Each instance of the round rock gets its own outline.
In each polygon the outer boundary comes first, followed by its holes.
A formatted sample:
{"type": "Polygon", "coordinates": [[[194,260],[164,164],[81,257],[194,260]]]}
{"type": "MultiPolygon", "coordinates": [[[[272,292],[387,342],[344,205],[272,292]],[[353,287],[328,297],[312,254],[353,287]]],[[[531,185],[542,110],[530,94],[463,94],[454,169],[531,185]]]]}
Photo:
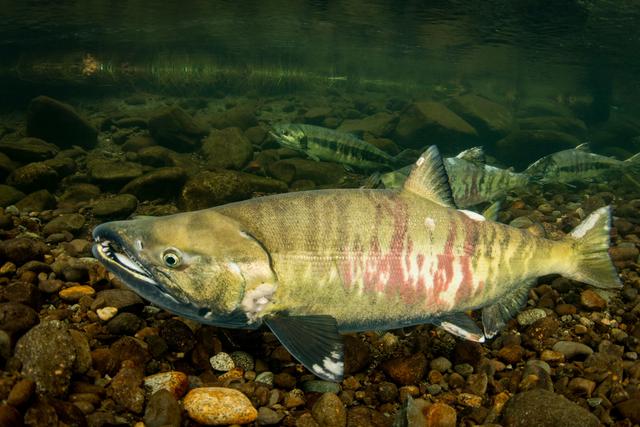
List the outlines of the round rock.
{"type": "Polygon", "coordinates": [[[319,425],[326,427],[345,427],[347,423],[347,413],[344,404],[336,394],[332,393],[324,393],[315,403],[312,408],[312,416],[319,425]]]}
{"type": "Polygon", "coordinates": [[[218,387],[203,387],[193,389],[184,397],[183,402],[184,407],[191,419],[199,423],[207,425],[244,424],[252,422],[257,419],[257,411],[246,396],[239,391],[234,389],[218,387]]]}
{"type": "Polygon", "coordinates": [[[6,183],[19,189],[28,192],[43,189],[47,189],[51,190],[55,188],[58,182],[58,175],[56,171],[42,162],[34,162],[16,169],[8,176],[6,183]]]}
{"type": "Polygon", "coordinates": [[[224,352],[219,352],[210,358],[210,363],[212,368],[217,371],[226,372],[234,368],[235,367],[235,363],[231,356],[224,352]]]}
{"type": "Polygon", "coordinates": [[[130,194],[120,194],[113,197],[96,201],[92,207],[93,213],[96,217],[103,218],[125,218],[132,214],[137,209],[138,201],[136,197],[130,194]]]}
{"type": "Polygon", "coordinates": [[[577,404],[570,401],[563,396],[543,389],[536,389],[514,395],[505,406],[502,424],[510,427],[531,426],[550,427],[554,426],[577,427],[595,427],[600,425],[598,418],[577,404]]]}
{"type": "Polygon", "coordinates": [[[572,359],[576,357],[586,357],[592,354],[593,350],[588,346],[584,344],[571,341],[559,341],[551,348],[555,351],[562,353],[566,359],[572,359]]]}
{"type": "Polygon", "coordinates": [[[38,392],[55,396],[62,396],[67,392],[76,356],[74,342],[64,323],[60,321],[46,321],[34,327],[17,341],[15,355],[22,363],[22,372],[25,377],[35,381],[38,392]]]}
{"type": "Polygon", "coordinates": [[[45,225],[42,232],[47,236],[56,233],[62,233],[66,231],[75,235],[81,230],[85,223],[85,219],[83,215],[79,214],[64,214],[55,218],[45,225]]]}

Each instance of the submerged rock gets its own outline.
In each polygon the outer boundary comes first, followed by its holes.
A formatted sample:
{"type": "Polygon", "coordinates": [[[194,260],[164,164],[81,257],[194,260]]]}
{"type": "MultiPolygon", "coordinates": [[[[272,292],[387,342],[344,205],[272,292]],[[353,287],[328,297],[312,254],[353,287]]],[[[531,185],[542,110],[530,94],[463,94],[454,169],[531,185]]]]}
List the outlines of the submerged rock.
{"type": "Polygon", "coordinates": [[[199,423],[207,425],[244,424],[250,423],[257,419],[258,414],[248,398],[240,392],[234,389],[219,387],[202,387],[193,389],[184,397],[183,402],[184,407],[191,419],[199,423]]]}
{"type": "Polygon", "coordinates": [[[322,162],[297,158],[291,158],[277,161],[268,165],[267,170],[269,175],[281,181],[289,183],[300,180],[308,180],[313,181],[316,185],[337,184],[341,182],[345,176],[345,170],[343,166],[336,163],[322,162]]]}
{"type": "Polygon", "coordinates": [[[253,156],[253,148],[251,143],[238,127],[219,130],[213,130],[209,136],[203,142],[202,151],[207,161],[208,166],[212,168],[222,168],[241,169],[253,156]]]}
{"type": "Polygon", "coordinates": [[[102,218],[125,218],[132,214],[137,209],[138,201],[136,197],[130,194],[120,194],[113,197],[99,200],[94,203],[92,207],[93,214],[97,217],[102,218]]]}
{"type": "Polygon", "coordinates": [[[13,187],[8,185],[0,184],[0,207],[5,207],[14,204],[26,196],[24,193],[13,187]]]}
{"type": "Polygon", "coordinates": [[[441,103],[433,101],[415,102],[402,112],[395,130],[395,136],[403,146],[411,148],[423,148],[425,141],[438,141],[439,148],[443,151],[459,151],[478,137],[477,131],[466,121],[441,103]]]}
{"type": "Polygon", "coordinates": [[[16,167],[16,163],[12,162],[10,158],[4,154],[0,152],[0,179],[5,179],[16,167]]]}
{"type": "Polygon", "coordinates": [[[88,171],[91,178],[99,184],[111,188],[116,187],[124,184],[133,179],[137,178],[143,174],[142,166],[137,163],[122,161],[100,159],[89,162],[88,167],[88,171]]]}
{"type": "Polygon", "coordinates": [[[58,175],[56,171],[42,162],[34,162],[16,169],[8,176],[6,183],[15,187],[23,191],[34,191],[42,189],[47,189],[51,190],[55,188],[58,182],[58,175]]]}
{"type": "Polygon", "coordinates": [[[514,125],[513,117],[510,111],[503,106],[478,95],[468,94],[454,98],[450,106],[452,110],[477,129],[481,136],[494,140],[496,140],[508,134],[514,125]]]}
{"type": "Polygon", "coordinates": [[[39,190],[29,194],[14,204],[20,211],[27,212],[38,212],[55,207],[56,203],[55,197],[47,190],[43,189],[44,190],[39,190]]]}
{"type": "Polygon", "coordinates": [[[24,376],[33,380],[39,393],[48,394],[55,396],[64,395],[68,389],[76,357],[74,342],[65,324],[56,320],[44,322],[33,328],[17,341],[15,355],[22,363],[22,372],[24,376]]]}
{"type": "Polygon", "coordinates": [[[502,421],[503,425],[511,427],[530,426],[550,427],[554,426],[579,427],[600,426],[600,421],[594,415],[577,404],[570,401],[563,396],[543,389],[536,389],[514,395],[506,404],[502,421]]]}
{"type": "Polygon", "coordinates": [[[41,161],[52,158],[59,152],[59,148],[55,145],[38,138],[28,137],[17,141],[5,142],[0,142],[0,152],[2,152],[9,156],[12,160],[27,163],[41,161]]]}
{"type": "Polygon", "coordinates": [[[253,126],[257,125],[256,112],[256,105],[253,103],[245,103],[231,108],[222,112],[215,112],[210,119],[210,122],[213,127],[217,129],[223,129],[232,127],[236,127],[245,130],[253,126]]]}
{"type": "Polygon", "coordinates": [[[530,117],[519,119],[518,122],[520,129],[525,130],[550,130],[562,132],[572,135],[578,138],[583,138],[587,135],[588,130],[585,124],[582,120],[576,118],[564,116],[539,116],[537,117],[530,117]]]}
{"type": "Polygon", "coordinates": [[[228,170],[219,170],[202,172],[189,179],[183,188],[180,197],[180,206],[186,210],[193,210],[202,209],[248,198],[255,192],[278,193],[287,191],[286,185],[280,181],[245,173],[228,170]]]}
{"type": "Polygon", "coordinates": [[[148,125],[151,136],[160,144],[179,152],[193,151],[199,147],[202,139],[207,133],[207,129],[203,126],[195,121],[192,117],[183,110],[178,107],[171,107],[153,116],[149,120],[148,125]]]}
{"type": "Polygon", "coordinates": [[[144,422],[146,427],[180,427],[182,419],[181,408],[175,396],[167,390],[162,389],[152,394],[146,406],[144,416],[144,422]]]}
{"type": "Polygon", "coordinates": [[[39,96],[30,102],[27,113],[27,135],[39,138],[63,148],[70,147],[74,145],[78,145],[85,148],[90,148],[94,146],[97,141],[97,131],[88,121],[83,118],[69,105],[45,96],[39,96]]]}
{"type": "Polygon", "coordinates": [[[366,132],[378,137],[386,136],[392,133],[398,121],[398,117],[394,115],[384,112],[380,112],[373,115],[360,119],[350,119],[343,121],[337,130],[342,132],[351,133],[362,133],[366,132]]]}
{"type": "Polygon", "coordinates": [[[167,167],[154,170],[134,179],[128,183],[122,188],[121,192],[133,194],[140,200],[153,200],[158,199],[169,200],[175,198],[178,194],[187,178],[187,174],[184,169],[177,167],[167,167]]]}
{"type": "Polygon", "coordinates": [[[510,134],[496,143],[496,155],[501,160],[509,163],[518,169],[524,168],[533,162],[544,156],[554,152],[575,147],[581,143],[577,138],[571,135],[561,132],[549,130],[520,130],[510,134]]]}

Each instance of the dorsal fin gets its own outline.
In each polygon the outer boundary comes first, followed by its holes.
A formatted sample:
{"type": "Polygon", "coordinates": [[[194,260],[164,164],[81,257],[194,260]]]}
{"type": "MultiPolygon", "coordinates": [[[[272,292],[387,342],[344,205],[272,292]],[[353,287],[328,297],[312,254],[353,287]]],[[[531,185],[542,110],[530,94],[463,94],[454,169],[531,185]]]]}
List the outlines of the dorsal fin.
{"type": "Polygon", "coordinates": [[[482,146],[477,146],[468,149],[461,152],[456,156],[457,158],[480,164],[486,164],[486,160],[484,151],[482,146]]]}
{"type": "Polygon", "coordinates": [[[576,150],[585,152],[590,153],[591,151],[589,145],[589,143],[583,143],[581,144],[580,144],[574,148],[576,150]]]}
{"type": "Polygon", "coordinates": [[[448,176],[442,159],[436,146],[430,146],[420,157],[416,162],[404,185],[403,190],[410,192],[446,207],[455,207],[448,176]]]}

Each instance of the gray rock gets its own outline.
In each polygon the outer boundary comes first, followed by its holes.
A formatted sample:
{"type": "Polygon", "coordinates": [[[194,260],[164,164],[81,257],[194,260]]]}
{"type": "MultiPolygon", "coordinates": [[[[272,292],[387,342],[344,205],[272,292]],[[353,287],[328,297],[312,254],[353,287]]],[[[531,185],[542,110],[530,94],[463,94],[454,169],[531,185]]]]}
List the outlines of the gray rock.
{"type": "Polygon", "coordinates": [[[562,132],[547,130],[520,130],[511,133],[505,137],[496,142],[496,154],[500,160],[504,161],[518,169],[523,169],[532,162],[544,156],[554,152],[575,147],[580,144],[580,140],[573,136],[562,132]]]}
{"type": "Polygon", "coordinates": [[[75,235],[81,230],[85,223],[85,219],[83,215],[79,214],[63,214],[53,219],[43,227],[43,233],[46,235],[57,233],[68,232],[75,235]]]}
{"type": "Polygon", "coordinates": [[[422,148],[426,141],[437,141],[442,150],[457,151],[467,146],[478,137],[476,130],[466,121],[442,104],[434,101],[415,102],[402,112],[395,130],[395,137],[403,146],[411,148],[422,148]]]}
{"type": "Polygon", "coordinates": [[[0,184],[0,207],[5,207],[14,204],[26,196],[24,193],[11,186],[0,184]]]}
{"type": "Polygon", "coordinates": [[[263,193],[278,193],[287,191],[287,186],[281,181],[245,173],[228,170],[217,170],[199,173],[188,180],[182,190],[179,201],[182,208],[186,210],[193,210],[202,209],[249,198],[254,192],[263,193]]]}
{"type": "Polygon", "coordinates": [[[40,212],[55,207],[56,201],[53,195],[48,190],[42,189],[29,194],[14,204],[21,212],[40,212]]]}
{"type": "Polygon", "coordinates": [[[8,177],[6,183],[26,192],[39,190],[42,189],[47,189],[51,190],[55,188],[58,182],[58,175],[56,171],[42,162],[34,162],[15,169],[8,177]]]}
{"type": "Polygon", "coordinates": [[[394,115],[384,112],[380,112],[361,119],[348,119],[343,121],[337,130],[340,131],[350,133],[369,133],[375,136],[380,137],[386,136],[392,133],[398,121],[398,117],[394,115]]]}
{"type": "Polygon", "coordinates": [[[553,350],[558,352],[563,353],[568,360],[572,359],[576,357],[587,357],[593,353],[593,349],[586,345],[581,343],[570,341],[557,341],[552,348],[553,350]]]}
{"type": "Polygon", "coordinates": [[[13,160],[25,163],[37,162],[52,158],[58,154],[59,150],[57,146],[38,138],[27,137],[16,141],[0,142],[0,152],[2,152],[8,156],[13,160]]]}
{"type": "Polygon", "coordinates": [[[150,427],[180,427],[182,419],[181,409],[175,397],[171,392],[165,389],[161,389],[152,395],[148,401],[145,409],[144,418],[143,418],[145,426],[150,427]]]}
{"type": "Polygon", "coordinates": [[[154,170],[134,179],[128,183],[122,188],[121,193],[129,193],[134,195],[140,200],[154,200],[158,199],[169,200],[175,198],[179,193],[187,178],[186,170],[178,167],[168,167],[154,170]]]}
{"type": "Polygon", "coordinates": [[[22,374],[36,383],[36,389],[40,393],[56,396],[63,396],[68,389],[76,357],[74,343],[65,324],[60,321],[46,321],[34,327],[17,341],[15,355],[22,363],[22,374]]]}
{"type": "Polygon", "coordinates": [[[206,128],[197,122],[183,110],[177,107],[171,107],[151,117],[148,123],[150,134],[159,144],[167,147],[179,152],[193,151],[199,147],[202,139],[207,133],[206,128]]]}
{"type": "Polygon", "coordinates": [[[132,313],[120,313],[110,320],[106,325],[107,330],[112,334],[117,335],[134,335],[143,325],[143,321],[139,317],[132,313]]]}
{"type": "Polygon", "coordinates": [[[437,371],[442,373],[446,372],[452,368],[452,362],[450,361],[446,358],[442,356],[432,360],[430,363],[430,368],[437,371]]]}
{"type": "Polygon", "coordinates": [[[509,110],[503,106],[480,96],[470,94],[455,97],[450,104],[450,108],[474,127],[482,137],[492,140],[496,140],[507,135],[514,126],[513,116],[509,110]]]}
{"type": "Polygon", "coordinates": [[[91,161],[88,165],[88,170],[90,177],[100,185],[104,185],[110,187],[114,187],[125,184],[125,183],[142,175],[143,171],[142,167],[137,163],[122,161],[99,159],[91,161]]]}
{"type": "Polygon", "coordinates": [[[39,96],[30,102],[27,113],[27,135],[39,138],[63,148],[70,147],[74,145],[78,145],[85,148],[90,148],[94,146],[97,141],[97,130],[87,121],[83,118],[69,105],[45,96],[39,96]]]}
{"type": "Polygon", "coordinates": [[[212,168],[236,169],[240,169],[248,163],[253,158],[253,148],[251,142],[243,133],[241,129],[234,127],[221,130],[213,130],[209,136],[203,141],[202,148],[203,154],[207,161],[208,166],[212,168]]]}
{"type": "Polygon", "coordinates": [[[563,396],[546,390],[536,389],[514,395],[505,406],[502,420],[502,424],[508,427],[530,426],[549,427],[561,426],[568,427],[595,427],[600,425],[598,418],[577,404],[570,401],[563,396]]]}
{"type": "Polygon", "coordinates": [[[136,197],[130,194],[120,194],[113,197],[96,201],[92,206],[93,213],[96,217],[103,218],[125,218],[132,214],[137,209],[138,201],[136,197]]]}

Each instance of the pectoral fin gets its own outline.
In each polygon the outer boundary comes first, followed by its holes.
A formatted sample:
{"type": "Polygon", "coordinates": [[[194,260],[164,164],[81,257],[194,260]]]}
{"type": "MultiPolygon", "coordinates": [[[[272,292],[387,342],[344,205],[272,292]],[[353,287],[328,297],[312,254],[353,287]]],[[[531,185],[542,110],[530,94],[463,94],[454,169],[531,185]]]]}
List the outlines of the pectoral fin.
{"type": "Polygon", "coordinates": [[[506,324],[520,309],[527,301],[528,292],[533,282],[525,282],[518,286],[515,291],[505,296],[492,305],[483,308],[482,313],[482,320],[485,336],[490,339],[497,334],[506,324]]]}
{"type": "Polygon", "coordinates": [[[431,322],[452,334],[471,341],[480,342],[484,342],[485,338],[483,332],[471,318],[464,313],[454,313],[441,316],[431,322]]]}
{"type": "Polygon", "coordinates": [[[341,381],[344,373],[344,348],[342,338],[338,331],[336,320],[332,317],[323,315],[293,316],[282,315],[265,319],[265,322],[291,355],[317,376],[328,381],[341,381]]]}

